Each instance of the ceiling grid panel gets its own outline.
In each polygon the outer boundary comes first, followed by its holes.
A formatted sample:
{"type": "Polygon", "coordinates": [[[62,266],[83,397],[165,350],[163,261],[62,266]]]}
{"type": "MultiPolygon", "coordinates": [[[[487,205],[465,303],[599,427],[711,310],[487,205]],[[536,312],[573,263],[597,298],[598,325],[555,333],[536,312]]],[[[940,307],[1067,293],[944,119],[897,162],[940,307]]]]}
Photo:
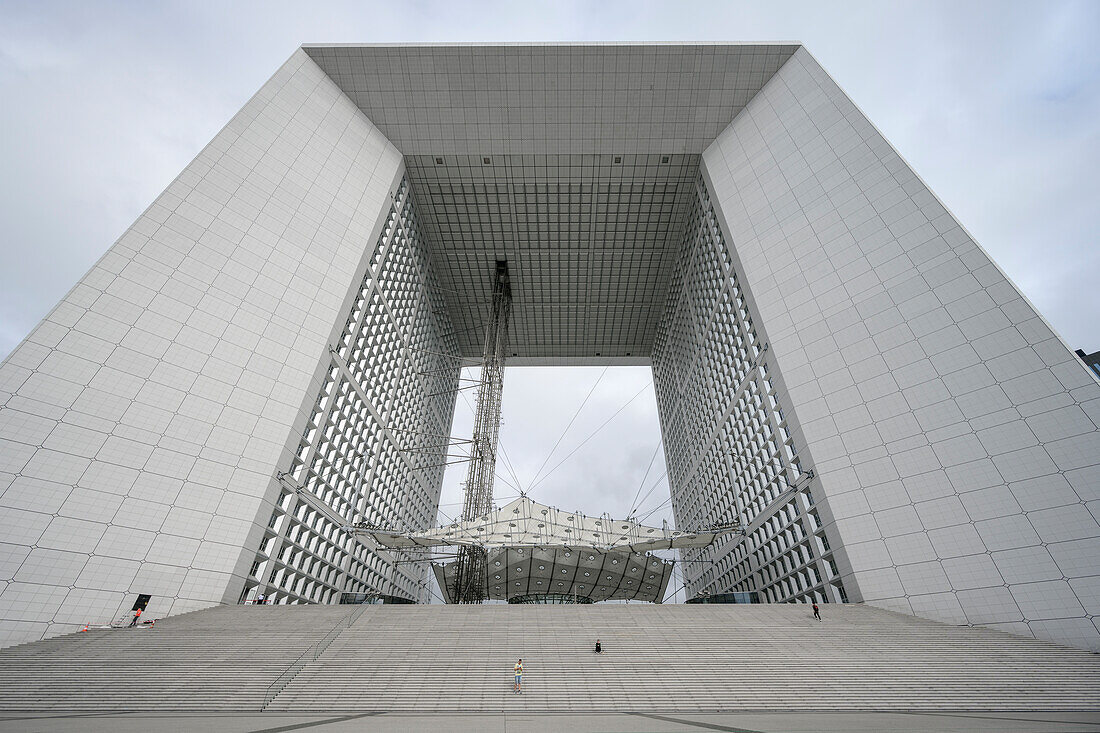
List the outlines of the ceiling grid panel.
{"type": "Polygon", "coordinates": [[[493,45],[392,46],[386,45],[304,46],[308,54],[405,156],[409,178],[463,354],[473,360],[480,354],[495,261],[503,256],[510,264],[514,303],[510,361],[511,365],[563,363],[648,364],[672,269],[679,253],[701,153],[796,50],[797,44],[698,44],[682,46],[654,44],[493,45]]]}

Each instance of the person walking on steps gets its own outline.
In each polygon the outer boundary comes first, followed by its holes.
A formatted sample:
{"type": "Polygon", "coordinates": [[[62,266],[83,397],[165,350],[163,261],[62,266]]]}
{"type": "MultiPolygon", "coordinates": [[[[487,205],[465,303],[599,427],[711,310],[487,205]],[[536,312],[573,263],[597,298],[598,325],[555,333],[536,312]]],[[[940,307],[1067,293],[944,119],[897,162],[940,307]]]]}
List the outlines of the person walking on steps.
{"type": "Polygon", "coordinates": [[[519,659],[514,666],[514,694],[521,694],[521,688],[523,669],[522,659],[519,659]]]}
{"type": "Polygon", "coordinates": [[[599,639],[597,639],[595,645],[594,652],[598,654],[602,654],[602,647],[601,643],[599,639]]]}
{"type": "Polygon", "coordinates": [[[129,627],[135,627],[138,623],[142,613],[142,608],[138,608],[134,610],[134,614],[129,627]]]}
{"type": "Polygon", "coordinates": [[[820,611],[818,605],[815,601],[812,605],[813,615],[816,620],[821,621],[820,611]]]}

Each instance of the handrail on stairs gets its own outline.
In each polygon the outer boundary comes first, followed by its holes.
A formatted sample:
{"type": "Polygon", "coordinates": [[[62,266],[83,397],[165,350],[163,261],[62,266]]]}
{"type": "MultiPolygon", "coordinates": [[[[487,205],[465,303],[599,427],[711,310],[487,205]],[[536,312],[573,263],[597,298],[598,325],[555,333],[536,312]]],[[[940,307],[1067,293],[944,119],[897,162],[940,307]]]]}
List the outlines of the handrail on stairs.
{"type": "Polygon", "coordinates": [[[278,677],[268,686],[260,711],[264,711],[267,707],[289,683],[308,663],[317,659],[345,629],[350,627],[365,611],[367,607],[364,605],[359,607],[347,616],[343,618],[319,640],[305,651],[278,677]]]}

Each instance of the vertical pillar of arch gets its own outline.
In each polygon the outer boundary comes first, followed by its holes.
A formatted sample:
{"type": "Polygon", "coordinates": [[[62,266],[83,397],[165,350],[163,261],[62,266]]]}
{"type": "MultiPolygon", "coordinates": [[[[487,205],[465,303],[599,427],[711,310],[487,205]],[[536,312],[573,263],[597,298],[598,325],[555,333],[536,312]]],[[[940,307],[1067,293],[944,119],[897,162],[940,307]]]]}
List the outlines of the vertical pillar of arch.
{"type": "Polygon", "coordinates": [[[1096,613],[1100,612],[1100,507],[1096,490],[1100,466],[1100,384],[879,133],[805,50],[800,48],[703,154],[703,167],[720,225],[741,264],[740,274],[768,333],[774,382],[789,396],[794,419],[793,447],[816,471],[814,495],[849,598],[950,623],[982,625],[1100,650],[1096,613]]]}
{"type": "Polygon", "coordinates": [[[727,236],[705,176],[700,173],[686,220],[684,237],[652,353],[654,382],[668,466],[672,504],[678,527],[694,530],[714,525],[738,524],[743,531],[708,549],[682,552],[686,597],[735,592],[752,594],[760,602],[841,602],[848,599],[834,556],[835,532],[825,527],[817,502],[821,495],[810,456],[800,450],[792,401],[777,373],[767,331],[745,279],[743,268],[727,236]]]}
{"type": "MultiPolygon", "coordinates": [[[[362,554],[338,525],[383,506],[386,521],[418,522],[435,515],[441,471],[403,493],[409,462],[393,432],[359,431],[343,412],[349,395],[332,377],[352,375],[386,428],[413,429],[449,423],[454,401],[427,397],[448,379],[423,376],[430,364],[413,349],[445,345],[450,322],[434,292],[403,178],[402,155],[303,51],[297,51],[230,121],[0,366],[0,644],[11,645],[126,615],[138,594],[152,595],[146,616],[157,617],[240,600],[274,514],[295,505],[275,535],[284,544],[304,539],[291,563],[309,578],[293,591],[283,587],[284,600],[329,600],[362,576],[399,595],[421,592],[415,577],[362,554]],[[304,440],[325,400],[327,434],[315,454],[349,457],[348,444],[367,457],[353,488],[298,484],[310,497],[288,492],[304,440]],[[383,306],[356,312],[369,273],[383,306]],[[287,535],[295,521],[315,534],[287,535]],[[352,560],[372,564],[372,576],[352,560]]],[[[347,463],[328,467],[349,474],[347,463]]]]}
{"type": "Polygon", "coordinates": [[[318,368],[319,382],[304,403],[307,412],[276,472],[280,487],[241,592],[241,601],[262,597],[274,603],[337,602],[380,595],[427,603],[430,591],[426,563],[406,562],[424,558],[381,550],[352,531],[358,523],[413,531],[431,527],[437,513],[461,363],[457,341],[433,271],[416,211],[415,197],[403,170],[342,310],[328,348],[318,368]]]}

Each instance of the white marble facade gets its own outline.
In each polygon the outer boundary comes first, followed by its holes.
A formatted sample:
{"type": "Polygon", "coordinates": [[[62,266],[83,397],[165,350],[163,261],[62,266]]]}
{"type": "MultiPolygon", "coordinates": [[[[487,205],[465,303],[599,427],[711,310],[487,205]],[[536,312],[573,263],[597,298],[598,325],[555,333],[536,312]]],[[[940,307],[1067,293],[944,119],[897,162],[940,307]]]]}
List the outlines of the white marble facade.
{"type": "Polygon", "coordinates": [[[152,618],[238,600],[281,488],[275,473],[289,464],[328,369],[328,348],[343,327],[348,298],[357,289],[402,176],[402,156],[303,52],[296,52],[0,366],[0,644],[13,644],[125,616],[140,592],[153,595],[147,614],[152,618]]]}
{"type": "Polygon", "coordinates": [[[982,625],[1100,651],[1100,384],[808,52],[801,48],[703,154],[703,169],[770,346],[776,380],[793,404],[795,442],[817,474],[818,504],[849,599],[952,623],[982,625]]]}

